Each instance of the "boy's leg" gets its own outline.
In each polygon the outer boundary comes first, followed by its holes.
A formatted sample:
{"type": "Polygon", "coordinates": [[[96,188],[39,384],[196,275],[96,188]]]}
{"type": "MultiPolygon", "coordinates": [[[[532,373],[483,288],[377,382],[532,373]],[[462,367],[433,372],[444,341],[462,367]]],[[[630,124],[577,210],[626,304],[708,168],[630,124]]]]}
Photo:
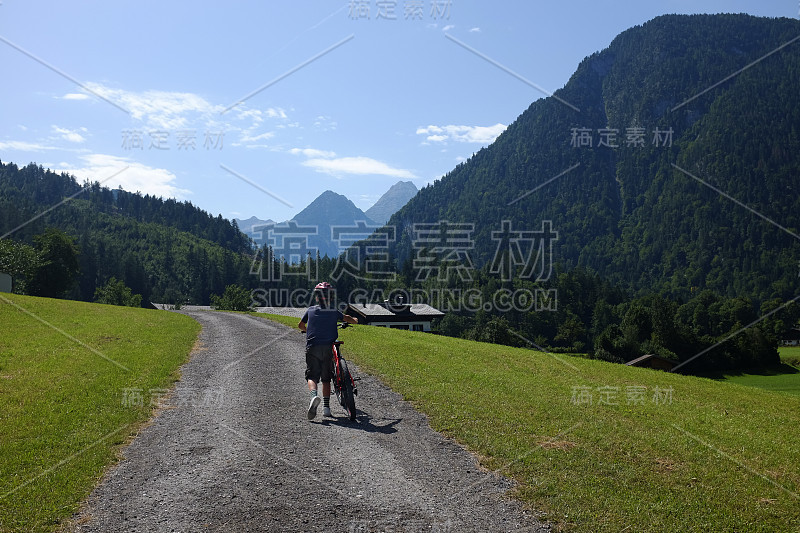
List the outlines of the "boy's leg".
{"type": "Polygon", "coordinates": [[[321,400],[317,393],[317,383],[310,379],[309,378],[308,382],[311,398],[307,413],[307,419],[312,420],[316,417],[317,409],[321,400]]]}
{"type": "Polygon", "coordinates": [[[323,412],[324,416],[332,416],[330,409],[330,404],[331,382],[323,382],[322,386],[323,402],[323,412]]]}
{"type": "Polygon", "coordinates": [[[310,403],[307,412],[307,419],[312,420],[316,417],[317,409],[322,399],[318,396],[317,389],[321,371],[318,358],[314,352],[317,348],[310,346],[306,348],[306,362],[307,364],[305,377],[306,377],[311,397],[310,403]]]}

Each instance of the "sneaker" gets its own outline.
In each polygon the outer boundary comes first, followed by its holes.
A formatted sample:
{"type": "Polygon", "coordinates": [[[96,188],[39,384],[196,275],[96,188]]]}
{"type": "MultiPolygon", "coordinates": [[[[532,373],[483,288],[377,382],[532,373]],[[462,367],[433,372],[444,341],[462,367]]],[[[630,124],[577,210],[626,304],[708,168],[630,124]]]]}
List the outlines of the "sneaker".
{"type": "Polygon", "coordinates": [[[330,407],[324,407],[323,414],[323,416],[328,417],[332,417],[332,413],[331,412],[330,407]]]}
{"type": "Polygon", "coordinates": [[[317,396],[311,399],[308,410],[307,414],[308,420],[313,420],[316,416],[317,408],[321,401],[321,398],[317,396]]]}

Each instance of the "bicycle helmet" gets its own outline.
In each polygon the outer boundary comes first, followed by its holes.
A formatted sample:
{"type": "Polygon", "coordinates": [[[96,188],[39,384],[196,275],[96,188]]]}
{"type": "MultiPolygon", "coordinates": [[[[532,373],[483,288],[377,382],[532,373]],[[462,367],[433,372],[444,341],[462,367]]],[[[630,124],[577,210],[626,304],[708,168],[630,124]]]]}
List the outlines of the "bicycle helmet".
{"type": "Polygon", "coordinates": [[[320,282],[315,286],[314,291],[315,298],[318,302],[321,307],[325,308],[329,307],[330,297],[330,293],[333,288],[331,284],[327,282],[320,282]]]}

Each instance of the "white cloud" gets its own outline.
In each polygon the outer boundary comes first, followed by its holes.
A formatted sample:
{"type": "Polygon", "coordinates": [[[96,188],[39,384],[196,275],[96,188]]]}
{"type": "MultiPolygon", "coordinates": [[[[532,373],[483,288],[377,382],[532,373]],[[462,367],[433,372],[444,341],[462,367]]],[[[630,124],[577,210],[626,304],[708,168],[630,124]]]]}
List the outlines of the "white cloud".
{"type": "Polygon", "coordinates": [[[345,174],[358,175],[375,175],[395,177],[406,179],[415,179],[416,177],[411,171],[392,167],[384,162],[371,158],[362,156],[350,157],[336,157],[336,153],[332,151],[327,151],[311,148],[292,148],[288,152],[295,155],[305,155],[308,159],[301,164],[305,166],[312,168],[318,172],[325,173],[340,177],[345,174]]]}
{"type": "Polygon", "coordinates": [[[268,139],[274,137],[275,133],[273,132],[266,132],[258,135],[252,136],[249,135],[249,132],[244,132],[239,140],[243,143],[250,143],[268,139]]]}
{"type": "Polygon", "coordinates": [[[484,144],[485,145],[491,144],[508,126],[499,123],[492,126],[477,126],[455,125],[440,126],[430,125],[426,127],[421,127],[416,130],[417,135],[426,135],[426,141],[437,143],[449,140],[460,142],[484,144]]]}
{"type": "Polygon", "coordinates": [[[88,94],[82,93],[69,93],[59,98],[69,100],[85,100],[90,98],[88,94]]]}
{"type": "Polygon", "coordinates": [[[240,105],[235,110],[237,118],[242,119],[251,119],[255,123],[263,123],[264,117],[271,118],[279,118],[284,119],[288,118],[286,112],[280,108],[267,108],[266,110],[256,109],[250,109],[244,108],[240,105]]]}
{"type": "Polygon", "coordinates": [[[245,120],[249,119],[253,121],[254,125],[263,122],[263,114],[261,110],[257,109],[236,109],[236,116],[238,119],[245,120]]]}
{"type": "Polygon", "coordinates": [[[326,158],[315,158],[309,159],[301,164],[312,168],[318,172],[327,173],[339,177],[344,174],[365,175],[377,175],[386,176],[404,179],[413,179],[417,177],[411,172],[405,169],[400,169],[392,167],[380,161],[367,157],[360,156],[356,157],[326,158]]]}
{"type": "Polygon", "coordinates": [[[455,25],[447,25],[442,28],[442,31],[446,32],[451,30],[455,28],[455,25]]]}
{"type": "Polygon", "coordinates": [[[309,158],[332,158],[336,156],[336,153],[331,151],[326,151],[309,148],[302,149],[298,148],[294,148],[290,150],[290,153],[296,155],[300,154],[304,155],[309,158]]]}
{"type": "Polygon", "coordinates": [[[335,130],[338,126],[337,122],[332,120],[331,116],[325,116],[321,115],[317,116],[313,125],[315,128],[321,131],[328,131],[335,130]]]}
{"type": "Polygon", "coordinates": [[[471,33],[480,33],[481,31],[480,27],[474,27],[469,30],[467,30],[471,33]]]}
{"type": "MultiPolygon", "coordinates": [[[[55,133],[59,134],[61,138],[70,142],[77,143],[83,143],[86,139],[82,135],[75,130],[71,130],[53,125],[52,128],[55,133]]],[[[86,133],[87,129],[85,128],[81,128],[80,131],[86,133]]]]}
{"type": "Polygon", "coordinates": [[[268,118],[279,118],[284,119],[288,118],[288,117],[284,110],[280,108],[268,108],[265,112],[268,118]]]}
{"type": "Polygon", "coordinates": [[[0,150],[12,150],[28,152],[36,152],[59,149],[58,147],[39,144],[22,141],[0,141],[0,150]]]}
{"type": "Polygon", "coordinates": [[[165,130],[186,129],[190,123],[188,115],[193,114],[207,115],[218,114],[223,110],[225,106],[212,104],[200,96],[192,93],[173,92],[153,90],[149,90],[142,92],[135,92],[118,89],[110,88],[97,83],[87,83],[87,88],[101,96],[118,104],[129,112],[134,119],[144,121],[148,126],[165,130]]]}
{"type": "Polygon", "coordinates": [[[120,186],[127,191],[136,192],[169,198],[184,199],[192,192],[175,186],[176,175],[166,169],[151,167],[124,157],[102,154],[91,154],[81,157],[84,167],[75,169],[61,169],[73,175],[81,182],[86,179],[101,182],[104,187],[115,188],[120,186]],[[109,180],[109,176],[115,176],[109,180]]]}
{"type": "MultiPolygon", "coordinates": [[[[275,133],[263,131],[263,124],[266,119],[284,121],[288,119],[286,111],[280,107],[258,108],[248,108],[244,103],[222,116],[226,109],[225,105],[214,103],[197,94],[186,92],[151,90],[137,92],[108,87],[99,83],[87,83],[86,87],[91,91],[129,111],[132,119],[143,122],[142,126],[134,125],[132,129],[140,127],[149,131],[159,131],[174,132],[181,130],[224,132],[232,138],[238,133],[242,144],[251,143],[255,140],[271,138],[275,133]]],[[[77,94],[70,94],[61,98],[72,100],[84,100],[89,96],[77,94]]]]}

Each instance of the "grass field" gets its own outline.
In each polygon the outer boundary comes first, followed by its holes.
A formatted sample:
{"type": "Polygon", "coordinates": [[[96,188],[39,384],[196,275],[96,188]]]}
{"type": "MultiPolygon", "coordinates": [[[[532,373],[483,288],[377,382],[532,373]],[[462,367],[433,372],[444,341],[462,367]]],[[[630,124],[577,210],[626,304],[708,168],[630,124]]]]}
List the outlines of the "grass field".
{"type": "Polygon", "coordinates": [[[766,370],[759,373],[747,373],[732,375],[728,375],[724,377],[725,381],[742,385],[778,392],[789,394],[800,397],[800,370],[784,363],[781,367],[766,370]]]}
{"type": "Polygon", "coordinates": [[[779,354],[783,363],[791,365],[800,368],[800,346],[783,346],[778,348],[779,354]]]}
{"type": "Polygon", "coordinates": [[[105,468],[114,461],[118,450],[152,414],[150,392],[170,386],[177,377],[177,367],[185,362],[199,330],[199,324],[185,316],[163,312],[3,294],[0,299],[0,531],[52,531],[75,511],[99,480],[105,468]]]}
{"type": "Polygon", "coordinates": [[[723,376],[719,378],[732,383],[778,392],[789,394],[800,397],[800,360],[800,347],[779,347],[782,364],[778,367],[763,370],[756,373],[743,373],[723,376]]]}
{"type": "MultiPolygon", "coordinates": [[[[798,531],[800,524],[800,444],[797,437],[800,426],[800,398],[735,384],[583,359],[384,328],[360,326],[342,331],[341,338],[347,341],[345,353],[364,369],[378,376],[429,416],[433,427],[458,440],[482,458],[483,466],[518,480],[515,495],[562,529],[573,531],[798,531]]],[[[297,319],[270,317],[293,327],[297,319]]]]}

